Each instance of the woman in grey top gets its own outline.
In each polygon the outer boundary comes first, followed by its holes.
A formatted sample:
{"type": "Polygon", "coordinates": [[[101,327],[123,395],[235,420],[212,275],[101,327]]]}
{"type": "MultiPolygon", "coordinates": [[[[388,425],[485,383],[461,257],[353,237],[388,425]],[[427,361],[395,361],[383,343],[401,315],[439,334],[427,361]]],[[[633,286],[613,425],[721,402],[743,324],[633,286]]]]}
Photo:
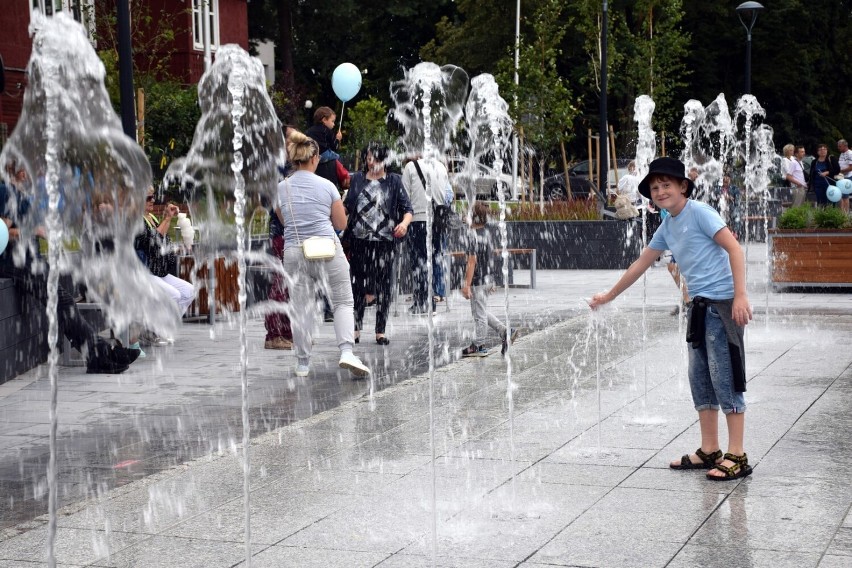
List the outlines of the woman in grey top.
{"type": "Polygon", "coordinates": [[[349,267],[335,232],[346,227],[347,217],[338,193],[333,184],[315,174],[319,161],[319,148],[316,142],[302,133],[293,131],[288,138],[287,147],[288,157],[294,172],[279,184],[277,213],[284,227],[284,246],[283,266],[293,283],[290,287],[294,345],[297,362],[295,376],[302,377],[309,375],[316,291],[320,286],[333,303],[335,336],[341,353],[339,366],[348,370],[356,377],[365,377],[371,372],[352,351],[354,342],[354,306],[349,267]],[[336,255],[330,260],[307,260],[302,251],[301,242],[310,237],[330,237],[337,241],[336,255]]]}

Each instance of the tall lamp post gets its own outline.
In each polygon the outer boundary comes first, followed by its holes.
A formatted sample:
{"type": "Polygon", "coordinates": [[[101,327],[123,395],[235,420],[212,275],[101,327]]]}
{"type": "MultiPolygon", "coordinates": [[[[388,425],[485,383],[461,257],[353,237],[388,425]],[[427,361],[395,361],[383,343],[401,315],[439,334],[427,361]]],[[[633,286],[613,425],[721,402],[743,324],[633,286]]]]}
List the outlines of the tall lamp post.
{"type": "Polygon", "coordinates": [[[118,0],[117,8],[118,41],[119,63],[119,86],[122,126],[126,135],[135,140],[137,136],[134,91],[133,67],[129,0],[118,0]]]}
{"type": "Polygon", "coordinates": [[[601,37],[601,56],[600,66],[601,70],[600,87],[600,109],[599,132],[599,148],[598,153],[600,166],[598,174],[599,190],[606,201],[607,197],[608,157],[608,125],[607,106],[608,102],[607,91],[608,39],[608,0],[603,0],[602,4],[601,37]]]}
{"type": "Polygon", "coordinates": [[[745,73],[745,90],[744,94],[751,94],[751,51],[752,29],[757,19],[759,12],[765,7],[757,1],[747,1],[737,6],[736,11],[741,22],[747,32],[746,60],[745,73]]]}

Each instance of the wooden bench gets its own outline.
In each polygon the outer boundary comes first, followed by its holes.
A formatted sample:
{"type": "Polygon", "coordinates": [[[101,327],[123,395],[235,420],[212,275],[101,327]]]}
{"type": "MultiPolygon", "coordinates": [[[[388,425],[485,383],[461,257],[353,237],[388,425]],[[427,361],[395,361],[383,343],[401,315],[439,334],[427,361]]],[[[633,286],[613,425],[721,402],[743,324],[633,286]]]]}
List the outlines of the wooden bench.
{"type": "MultiPolygon", "coordinates": [[[[509,256],[508,273],[508,286],[514,288],[529,288],[534,289],[536,285],[537,252],[535,248],[510,248],[506,250],[509,256]],[[529,256],[530,284],[514,284],[514,269],[512,257],[524,255],[529,256]]],[[[460,258],[464,259],[467,253],[463,251],[454,251],[446,254],[454,258],[460,258]]],[[[494,254],[502,259],[503,249],[495,249],[494,254]]]]}

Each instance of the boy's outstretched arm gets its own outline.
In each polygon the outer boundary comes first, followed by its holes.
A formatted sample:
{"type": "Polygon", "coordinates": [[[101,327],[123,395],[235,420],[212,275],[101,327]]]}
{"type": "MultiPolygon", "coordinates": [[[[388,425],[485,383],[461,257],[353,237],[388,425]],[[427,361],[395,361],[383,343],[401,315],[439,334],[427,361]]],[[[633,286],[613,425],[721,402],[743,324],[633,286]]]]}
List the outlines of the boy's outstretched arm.
{"type": "Polygon", "coordinates": [[[593,296],[589,303],[590,306],[593,310],[602,305],[610,302],[632,285],[656,260],[664,251],[662,251],[646,247],[642,252],[637,260],[632,263],[622,276],[609,291],[599,293],[593,296]]]}
{"type": "Polygon", "coordinates": [[[752,318],[752,310],[747,297],[744,253],[738,242],[729,229],[726,227],[721,229],[714,235],[714,239],[728,254],[733,277],[734,289],[734,296],[732,308],[732,317],[737,325],[745,327],[752,318]]]}

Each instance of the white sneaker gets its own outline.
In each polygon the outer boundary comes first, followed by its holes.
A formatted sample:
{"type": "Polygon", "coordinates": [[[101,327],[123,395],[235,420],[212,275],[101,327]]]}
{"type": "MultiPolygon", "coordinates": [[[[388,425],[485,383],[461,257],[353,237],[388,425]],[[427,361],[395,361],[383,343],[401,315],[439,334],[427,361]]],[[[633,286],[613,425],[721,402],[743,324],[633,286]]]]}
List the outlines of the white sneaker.
{"type": "Polygon", "coordinates": [[[294,373],[296,377],[308,377],[310,369],[308,365],[298,364],[295,369],[294,373]]]}
{"type": "Polygon", "coordinates": [[[342,352],[339,362],[339,367],[349,370],[353,376],[360,378],[370,375],[370,369],[356,356],[351,351],[342,352]]]}

